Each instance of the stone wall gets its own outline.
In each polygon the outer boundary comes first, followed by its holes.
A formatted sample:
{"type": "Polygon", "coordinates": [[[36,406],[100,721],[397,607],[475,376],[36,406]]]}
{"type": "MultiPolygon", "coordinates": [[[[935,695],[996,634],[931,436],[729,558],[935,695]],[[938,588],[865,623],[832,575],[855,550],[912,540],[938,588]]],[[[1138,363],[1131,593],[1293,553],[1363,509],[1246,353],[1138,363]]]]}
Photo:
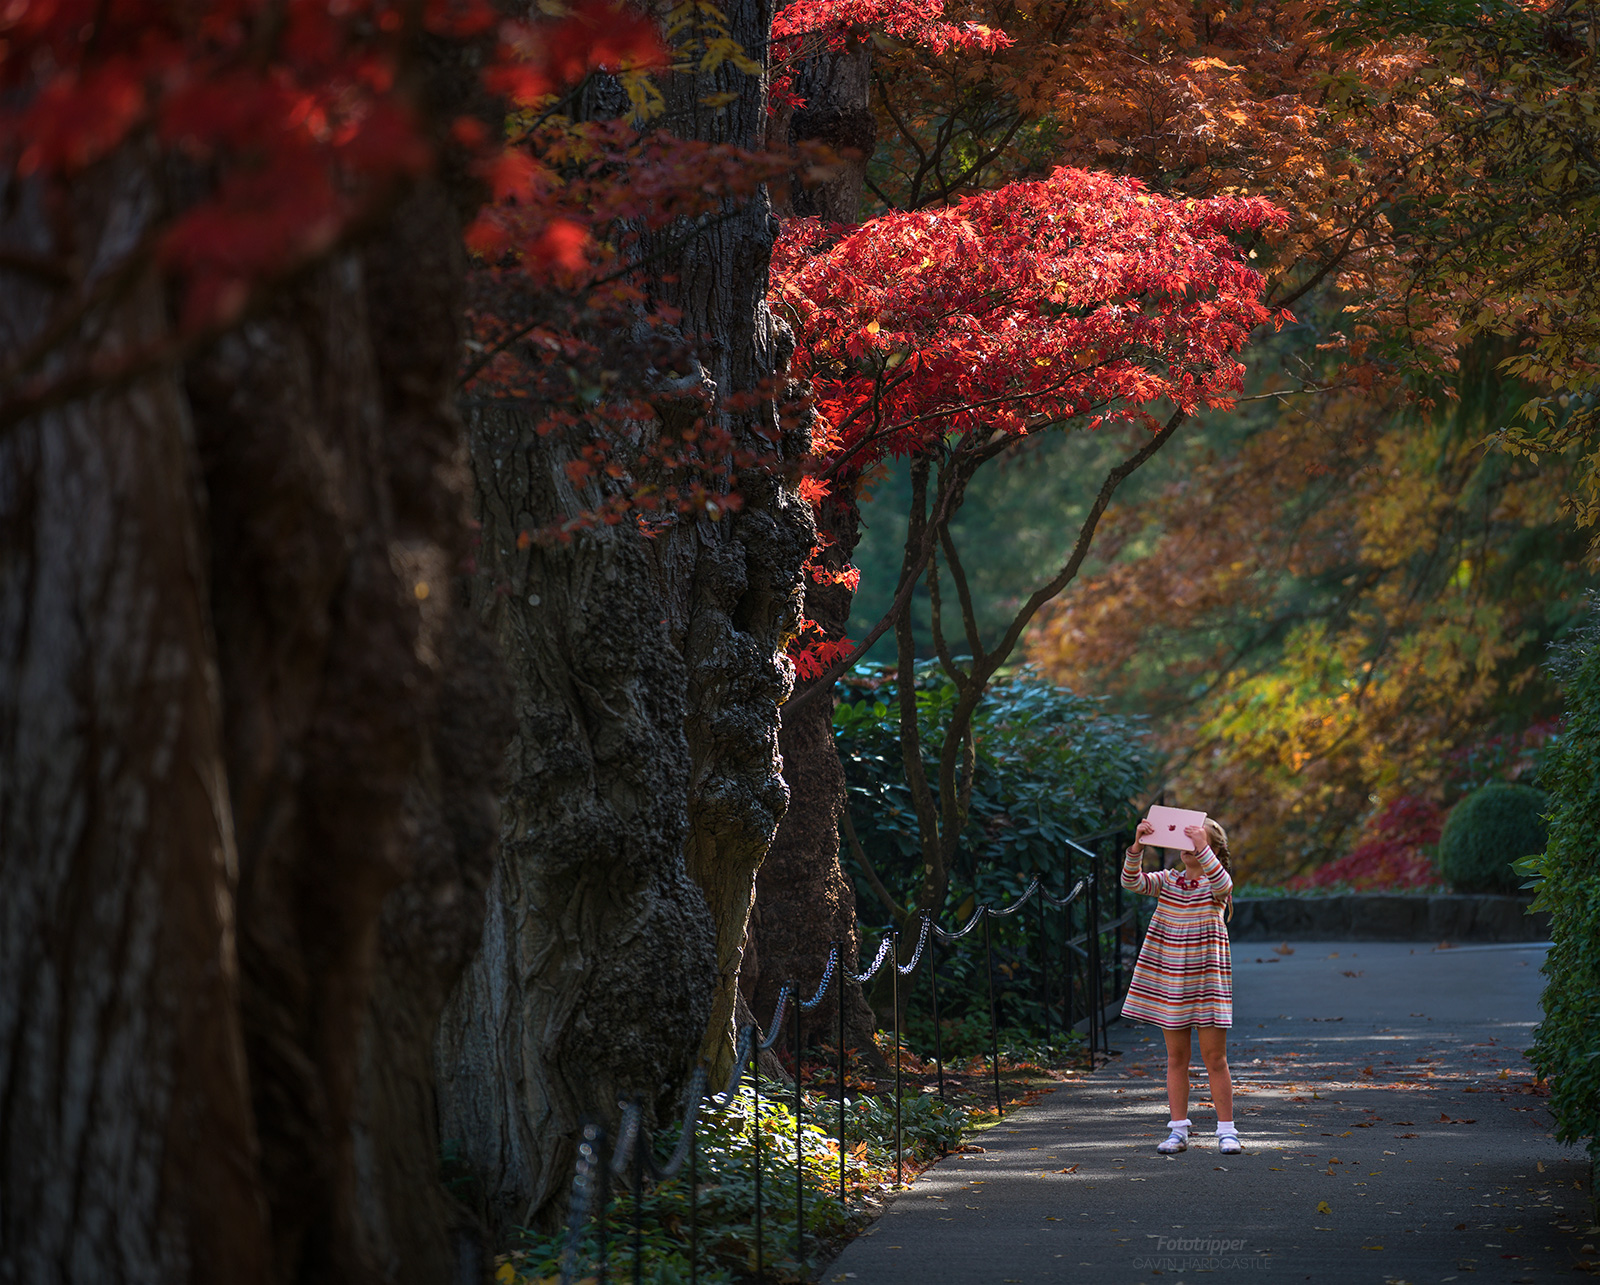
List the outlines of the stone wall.
{"type": "Polygon", "coordinates": [[[1237,898],[1229,930],[1234,941],[1291,940],[1361,940],[1479,942],[1547,941],[1551,932],[1548,913],[1527,914],[1528,896],[1439,894],[1435,895],[1360,893],[1319,897],[1237,898]]]}

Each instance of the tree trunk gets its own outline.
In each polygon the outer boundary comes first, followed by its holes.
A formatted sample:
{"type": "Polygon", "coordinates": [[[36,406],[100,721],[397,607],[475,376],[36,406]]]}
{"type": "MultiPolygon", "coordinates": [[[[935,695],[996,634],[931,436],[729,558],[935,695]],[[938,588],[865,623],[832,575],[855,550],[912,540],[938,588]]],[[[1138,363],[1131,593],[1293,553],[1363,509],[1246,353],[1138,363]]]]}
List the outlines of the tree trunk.
{"type": "MultiPolygon", "coordinates": [[[[31,419],[0,435],[0,928],[0,1281],[266,1282],[272,1278],[239,1011],[232,898],[235,863],[196,485],[198,466],[179,383],[168,373],[31,419]]],[[[38,189],[8,181],[0,245],[48,259],[66,235],[90,263],[114,258],[150,219],[157,199],[153,166],[129,153],[82,180],[69,219],[47,220],[38,189]]],[[[34,338],[57,306],[56,292],[11,275],[0,286],[0,343],[8,357],[34,338]]],[[[158,337],[165,326],[163,293],[152,272],[133,286],[108,322],[109,335],[129,346],[158,337]]]]}
{"type": "MultiPolygon", "coordinates": [[[[459,211],[427,184],[374,226],[366,243],[301,276],[273,305],[189,366],[21,423],[0,441],[0,877],[8,891],[0,918],[0,1281],[432,1282],[486,1278],[482,1239],[440,1186],[430,1078],[434,1019],[481,927],[481,895],[496,829],[493,775],[503,744],[494,660],[455,605],[452,581],[466,552],[464,451],[460,423],[450,410],[460,284],[459,211]]],[[[77,227],[64,245],[29,188],[5,206],[4,243],[47,260],[67,250],[114,264],[160,207],[159,167],[128,150],[68,193],[77,227]]],[[[153,274],[124,296],[112,321],[120,344],[159,337],[171,307],[153,274]]],[[[6,278],[0,297],[4,349],[14,351],[58,304],[43,289],[6,278]]]]}
{"type": "MultiPolygon", "coordinates": [[[[470,412],[483,544],[475,602],[508,657],[518,690],[503,836],[481,951],[450,1003],[438,1050],[444,1136],[481,1186],[482,1207],[497,1232],[556,1218],[566,1204],[580,1120],[616,1121],[619,1099],[639,1095],[651,1117],[674,1113],[698,1056],[720,1077],[730,1069],[734,1004],[755,874],[787,800],[777,757],[777,708],[793,681],[783,644],[799,618],[800,570],[814,535],[807,508],[774,469],[750,469],[737,479],[743,506],[718,518],[686,518],[649,540],[630,522],[579,533],[569,545],[517,549],[517,536],[597,505],[599,492],[574,493],[564,469],[573,448],[534,430],[534,416],[514,405],[476,405],[470,412]]],[[[766,196],[730,206],[684,245],[681,225],[647,240],[648,291],[677,310],[715,416],[743,448],[769,452],[783,434],[771,401],[746,410],[743,399],[786,365],[792,340],[763,303],[774,223],[766,196]]],[[[668,81],[666,119],[688,137],[748,146],[762,137],[765,103],[762,82],[726,66],[714,74],[668,81]],[[738,97],[720,110],[700,100],[722,90],[738,97]]],[[[748,50],[764,49],[771,16],[765,2],[745,0],[726,13],[734,37],[748,50]]],[[[666,390],[656,406],[664,422],[687,412],[666,390]]]]}
{"type": "Polygon", "coordinates": [[[246,1035],[277,1264],[285,1274],[308,1279],[448,1280],[447,1265],[472,1259],[476,1237],[442,1192],[432,1098],[431,1045],[439,1011],[482,928],[483,897],[495,835],[493,783],[506,728],[494,659],[456,603],[466,544],[466,463],[461,425],[448,403],[457,355],[462,262],[458,216],[437,186],[413,193],[362,252],[347,252],[297,285],[268,316],[225,339],[189,373],[213,521],[213,595],[241,873],[239,898],[246,1035]]]}
{"type": "Polygon", "coordinates": [[[487,405],[469,412],[483,541],[474,602],[512,663],[517,728],[511,749],[500,858],[494,870],[482,946],[453,997],[441,1028],[438,1058],[443,1138],[481,1183],[484,1212],[499,1236],[565,1199],[581,1119],[615,1120],[618,1100],[640,1094],[652,1111],[671,1108],[704,1034],[715,973],[714,925],[703,894],[687,875],[684,858],[691,765],[684,732],[685,668],[661,616],[661,583],[644,538],[632,524],[596,527],[566,545],[518,547],[517,534],[584,507],[562,468],[571,456],[557,437],[538,434],[534,415],[521,407],[487,405]]]}
{"type": "MultiPolygon", "coordinates": [[[[741,982],[757,1013],[770,1012],[783,981],[791,977],[805,986],[820,970],[819,945],[840,940],[846,965],[859,967],[855,890],[841,867],[839,818],[845,803],[844,777],[832,731],[833,697],[819,692],[783,720],[780,742],[790,805],[759,878],[753,930],[755,966],[741,982]]],[[[860,43],[845,51],[822,51],[797,63],[793,90],[806,101],[786,122],[790,141],[820,140],[848,157],[826,183],[793,191],[793,212],[836,223],[857,223],[868,161],[876,143],[876,128],[870,105],[870,48],[860,43]]],[[[840,481],[841,496],[825,501],[821,530],[832,541],[819,560],[830,571],[848,567],[859,537],[859,513],[847,478],[840,481]]],[[[806,611],[832,641],[844,637],[854,594],[842,584],[807,584],[806,611]]],[[[846,1042],[877,1062],[873,1033],[878,1024],[857,983],[845,983],[846,1042]]],[[[808,1031],[824,1037],[837,1031],[837,1007],[832,999],[807,1019],[808,1031]]]]}
{"type": "MultiPolygon", "coordinates": [[[[784,980],[792,979],[807,991],[819,980],[829,941],[839,941],[844,965],[859,968],[856,894],[840,863],[840,816],[845,803],[845,780],[832,730],[833,698],[824,691],[800,706],[792,718],[786,712],[780,736],[784,776],[791,792],[790,805],[757,880],[756,909],[752,919],[753,961],[740,982],[756,1013],[771,1013],[784,980]]],[[[843,585],[811,583],[806,596],[807,615],[832,639],[843,637],[854,593],[843,585]]],[[[853,503],[824,502],[824,532],[833,541],[820,560],[830,570],[847,565],[859,536],[858,513],[853,503]]],[[[846,1043],[877,1062],[872,1035],[878,1025],[858,983],[844,982],[846,1043]]],[[[837,1039],[838,1004],[832,998],[806,1018],[806,1038],[837,1039]]]]}

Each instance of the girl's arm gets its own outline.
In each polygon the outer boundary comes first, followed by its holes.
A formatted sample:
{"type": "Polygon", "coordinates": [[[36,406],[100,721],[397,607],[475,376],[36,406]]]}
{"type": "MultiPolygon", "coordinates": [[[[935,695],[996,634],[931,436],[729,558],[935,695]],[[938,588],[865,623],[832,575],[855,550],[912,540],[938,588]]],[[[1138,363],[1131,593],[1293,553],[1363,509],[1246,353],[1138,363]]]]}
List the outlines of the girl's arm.
{"type": "Polygon", "coordinates": [[[1129,849],[1125,854],[1121,877],[1121,884],[1123,888],[1146,895],[1159,895],[1163,880],[1162,872],[1145,872],[1141,871],[1142,852],[1129,849]]]}
{"type": "Polygon", "coordinates": [[[1199,855],[1200,871],[1208,881],[1213,897],[1217,899],[1225,898],[1231,893],[1233,882],[1231,877],[1208,844],[1199,855]]]}

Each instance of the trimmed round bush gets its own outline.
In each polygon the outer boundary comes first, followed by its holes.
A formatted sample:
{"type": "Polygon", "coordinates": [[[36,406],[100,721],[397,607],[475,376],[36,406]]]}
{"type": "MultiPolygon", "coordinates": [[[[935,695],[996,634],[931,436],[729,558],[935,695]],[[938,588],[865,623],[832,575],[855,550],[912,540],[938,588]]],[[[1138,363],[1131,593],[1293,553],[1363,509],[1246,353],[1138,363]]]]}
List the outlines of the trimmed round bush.
{"type": "Polygon", "coordinates": [[[1515,893],[1523,881],[1510,864],[1521,857],[1545,852],[1549,831],[1543,815],[1550,805],[1544,792],[1531,787],[1505,782],[1491,782],[1463,798],[1451,811],[1444,825],[1438,848],[1440,870],[1445,880],[1459,893],[1515,893]]]}

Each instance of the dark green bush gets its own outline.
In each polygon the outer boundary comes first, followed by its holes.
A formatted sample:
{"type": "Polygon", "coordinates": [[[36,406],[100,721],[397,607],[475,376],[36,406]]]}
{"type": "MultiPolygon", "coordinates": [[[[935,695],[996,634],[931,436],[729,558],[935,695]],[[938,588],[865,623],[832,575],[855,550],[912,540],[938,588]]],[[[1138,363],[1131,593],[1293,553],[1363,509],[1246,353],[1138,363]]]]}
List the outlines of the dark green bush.
{"type": "MultiPolygon", "coordinates": [[[[942,922],[949,929],[964,923],[976,904],[1004,905],[1015,899],[1036,875],[1057,896],[1086,872],[1086,859],[1065,841],[1125,828],[1129,838],[1139,815],[1130,802],[1146,785],[1151,759],[1141,721],[1107,713],[1103,703],[1046,681],[1030,666],[1023,666],[993,683],[973,717],[975,747],[970,811],[955,860],[942,922]]],[[[849,809],[862,851],[879,879],[902,905],[912,900],[923,870],[916,811],[906,782],[894,674],[886,665],[863,664],[843,684],[833,723],[845,777],[849,809]]],[[[992,921],[999,1024],[1044,1037],[1041,965],[1049,959],[1053,1035],[1060,1036],[1064,1011],[1061,971],[1066,957],[1067,914],[1057,910],[1045,914],[1042,934],[1037,901],[1018,916],[992,921]]],[[[942,1018],[976,1018],[987,1048],[988,978],[981,930],[957,946],[938,950],[942,1018]]],[[[938,754],[959,693],[935,660],[918,666],[917,717],[930,779],[936,783],[938,754]]],[[[866,950],[872,949],[890,914],[849,846],[841,857],[855,883],[866,950]]],[[[1102,839],[1104,918],[1113,915],[1121,850],[1120,837],[1102,839]]],[[[931,1055],[931,1019],[914,1027],[918,1054],[931,1055]]],[[[929,985],[922,971],[910,1007],[914,1015],[926,1010],[929,985]]],[[[1085,926],[1082,899],[1071,909],[1075,934],[1085,926]]],[[[1075,1016],[1082,1018],[1088,1002],[1080,997],[1075,1016]]]]}
{"type": "Polygon", "coordinates": [[[1551,911],[1553,944],[1542,970],[1549,979],[1542,998],[1543,1017],[1529,1053],[1539,1074],[1549,1079],[1556,1138],[1567,1145],[1587,1140],[1591,1156],[1600,1161],[1600,852],[1594,838],[1594,818],[1600,815],[1600,642],[1600,602],[1595,602],[1589,624],[1558,650],[1551,667],[1565,687],[1566,708],[1562,728],[1553,741],[1540,776],[1552,800],[1549,843],[1542,855],[1519,863],[1538,892],[1532,908],[1551,911]]]}
{"type": "Polygon", "coordinates": [[[1545,850],[1548,828],[1543,816],[1550,802],[1542,790],[1506,782],[1492,782],[1466,796],[1451,811],[1439,839],[1439,862],[1444,879],[1459,893],[1514,893],[1520,882],[1511,862],[1545,850]]]}

